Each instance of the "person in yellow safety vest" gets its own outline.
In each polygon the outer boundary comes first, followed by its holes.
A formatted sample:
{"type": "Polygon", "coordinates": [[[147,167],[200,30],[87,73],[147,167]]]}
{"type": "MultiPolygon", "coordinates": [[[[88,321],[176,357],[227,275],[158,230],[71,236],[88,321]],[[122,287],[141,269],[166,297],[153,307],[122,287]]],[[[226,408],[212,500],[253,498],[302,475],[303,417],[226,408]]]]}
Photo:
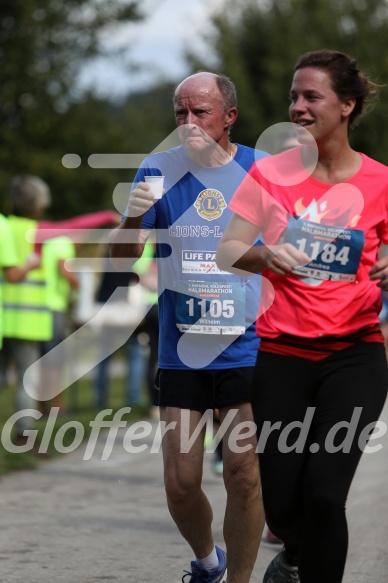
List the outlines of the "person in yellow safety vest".
{"type": "MultiPolygon", "coordinates": [[[[51,339],[41,343],[41,356],[46,355],[44,364],[41,368],[41,392],[42,398],[51,393],[51,388],[59,385],[63,373],[66,360],[66,355],[61,345],[67,334],[69,318],[69,307],[72,289],[78,288],[79,281],[76,273],[66,270],[65,261],[76,257],[76,246],[69,237],[62,236],[50,239],[42,245],[42,263],[47,279],[48,304],[52,312],[53,320],[53,335],[51,339]]],[[[52,399],[53,405],[59,407],[61,413],[65,412],[61,393],[52,399]]],[[[43,399],[40,403],[40,409],[43,414],[48,414],[48,402],[43,399]]]]}
{"type": "MultiPolygon", "coordinates": [[[[25,372],[40,356],[40,341],[49,340],[52,335],[52,314],[47,301],[46,274],[41,266],[30,270],[22,280],[16,283],[3,282],[3,347],[0,353],[0,369],[4,379],[6,368],[14,362],[17,379],[17,388],[16,407],[17,411],[35,408],[34,399],[24,390],[23,377],[25,372]]],[[[38,216],[50,204],[50,192],[46,183],[35,177],[13,179],[9,192],[12,214],[7,219],[15,243],[17,259],[16,266],[23,266],[34,254],[34,244],[25,239],[27,232],[36,229],[38,216]]],[[[15,445],[26,445],[28,437],[24,431],[33,427],[33,418],[26,413],[22,414],[15,424],[16,430],[15,445]]],[[[39,380],[37,374],[33,380],[37,392],[39,380]]]]}
{"type": "Polygon", "coordinates": [[[3,301],[2,297],[3,283],[6,281],[15,283],[22,280],[30,270],[36,267],[40,264],[40,259],[37,257],[33,257],[27,260],[24,266],[20,267],[16,265],[18,262],[16,250],[11,229],[6,218],[0,213],[0,350],[2,346],[3,328],[3,301]]]}
{"type": "MultiPolygon", "coordinates": [[[[27,276],[18,283],[3,283],[3,348],[0,352],[0,382],[5,368],[14,360],[18,380],[17,403],[17,411],[35,407],[35,402],[24,389],[23,382],[24,373],[41,355],[41,342],[51,340],[53,333],[53,319],[48,297],[45,267],[41,266],[28,272],[27,276]]],[[[16,246],[18,266],[22,266],[36,251],[41,250],[42,243],[46,240],[73,230],[97,228],[107,224],[117,224],[120,220],[120,214],[111,210],[88,214],[57,222],[41,221],[40,217],[51,202],[51,194],[48,185],[38,177],[29,175],[20,175],[12,179],[9,191],[9,199],[12,213],[8,218],[16,246]],[[43,229],[48,229],[47,235],[43,229]]],[[[34,421],[32,417],[22,414],[16,423],[16,441],[18,445],[27,445],[28,436],[24,431],[33,427],[34,421]]],[[[29,393],[37,396],[39,392],[40,380],[36,374],[32,373],[29,378],[29,393]]]]}

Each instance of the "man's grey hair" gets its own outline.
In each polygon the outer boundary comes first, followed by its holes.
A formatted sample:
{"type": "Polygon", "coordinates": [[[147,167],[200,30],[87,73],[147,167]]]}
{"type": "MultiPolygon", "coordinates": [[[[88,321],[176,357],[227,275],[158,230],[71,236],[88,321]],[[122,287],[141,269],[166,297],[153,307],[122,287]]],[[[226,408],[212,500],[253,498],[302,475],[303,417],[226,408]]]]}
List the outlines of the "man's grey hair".
{"type": "Polygon", "coordinates": [[[224,106],[224,110],[226,111],[233,107],[237,107],[237,94],[235,85],[228,76],[216,74],[216,82],[222,96],[224,106]]]}
{"type": "Polygon", "coordinates": [[[181,81],[175,88],[174,92],[173,101],[175,102],[177,88],[188,79],[202,73],[207,74],[214,77],[216,81],[217,86],[221,94],[224,111],[226,112],[233,107],[237,107],[237,94],[235,85],[230,78],[224,75],[219,74],[204,70],[198,70],[197,72],[181,81]]]}

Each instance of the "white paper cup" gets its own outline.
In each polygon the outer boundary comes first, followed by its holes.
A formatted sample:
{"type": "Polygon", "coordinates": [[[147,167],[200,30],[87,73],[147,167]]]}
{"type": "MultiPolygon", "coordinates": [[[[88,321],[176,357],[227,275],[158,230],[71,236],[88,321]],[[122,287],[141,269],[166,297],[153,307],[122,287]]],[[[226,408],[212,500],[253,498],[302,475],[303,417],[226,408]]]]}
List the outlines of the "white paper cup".
{"type": "Polygon", "coordinates": [[[150,184],[151,191],[154,195],[154,199],[159,199],[161,198],[163,194],[164,176],[157,175],[155,176],[151,176],[149,175],[144,177],[145,182],[149,184],[150,184]]]}

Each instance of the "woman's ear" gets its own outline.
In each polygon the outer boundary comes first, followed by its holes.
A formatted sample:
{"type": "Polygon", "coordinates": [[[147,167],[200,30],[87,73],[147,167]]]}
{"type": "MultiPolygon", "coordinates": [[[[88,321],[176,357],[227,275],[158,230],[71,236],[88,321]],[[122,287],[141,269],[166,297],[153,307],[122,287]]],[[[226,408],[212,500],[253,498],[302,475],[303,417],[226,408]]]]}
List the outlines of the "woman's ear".
{"type": "Polygon", "coordinates": [[[356,104],[356,99],[354,98],[349,98],[342,102],[342,115],[344,118],[348,118],[351,114],[356,104]]]}

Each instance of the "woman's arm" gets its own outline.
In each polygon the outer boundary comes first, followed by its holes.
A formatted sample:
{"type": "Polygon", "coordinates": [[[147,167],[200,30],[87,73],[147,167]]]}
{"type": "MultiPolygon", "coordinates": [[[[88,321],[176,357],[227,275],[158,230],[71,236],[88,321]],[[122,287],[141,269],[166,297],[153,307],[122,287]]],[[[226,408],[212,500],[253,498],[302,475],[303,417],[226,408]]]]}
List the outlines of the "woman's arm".
{"type": "Polygon", "coordinates": [[[369,276],[372,281],[378,281],[377,286],[381,288],[384,291],[388,291],[388,245],[382,244],[379,250],[379,256],[378,260],[369,272],[369,276]]]}
{"type": "Polygon", "coordinates": [[[253,245],[259,234],[259,228],[238,215],[233,214],[231,219],[224,233],[217,251],[216,261],[219,268],[234,273],[241,275],[247,275],[247,273],[257,273],[261,272],[265,269],[269,269],[279,275],[283,275],[290,274],[294,266],[301,265],[305,265],[311,261],[308,255],[297,250],[294,246],[289,243],[268,246],[264,245],[253,245]]]}

